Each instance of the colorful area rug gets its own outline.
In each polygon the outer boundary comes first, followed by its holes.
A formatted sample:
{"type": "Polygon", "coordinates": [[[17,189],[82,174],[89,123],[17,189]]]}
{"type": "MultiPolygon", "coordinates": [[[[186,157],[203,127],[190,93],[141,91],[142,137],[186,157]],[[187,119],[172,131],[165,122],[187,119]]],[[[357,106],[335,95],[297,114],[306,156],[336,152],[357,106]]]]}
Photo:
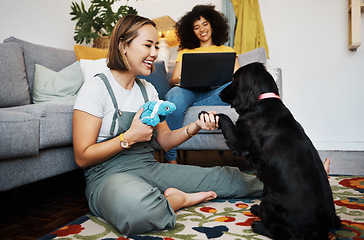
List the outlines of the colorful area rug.
{"type": "MultiPolygon", "coordinates": [[[[260,199],[245,199],[226,199],[216,200],[191,207],[182,209],[177,212],[177,222],[175,228],[171,230],[167,230],[131,236],[125,236],[102,219],[89,214],[82,217],[59,229],[41,238],[41,240],[52,239],[87,239],[91,240],[98,239],[110,240],[113,239],[124,240],[128,239],[139,240],[171,240],[184,239],[191,240],[214,239],[232,239],[236,240],[241,239],[257,240],[269,238],[256,234],[251,230],[251,223],[258,219],[249,210],[252,205],[260,202],[260,199]]],[[[332,188],[337,214],[341,217],[343,225],[340,229],[330,232],[329,239],[351,239],[355,240],[364,239],[364,176],[351,176],[343,177],[331,176],[329,180],[332,188]]]]}

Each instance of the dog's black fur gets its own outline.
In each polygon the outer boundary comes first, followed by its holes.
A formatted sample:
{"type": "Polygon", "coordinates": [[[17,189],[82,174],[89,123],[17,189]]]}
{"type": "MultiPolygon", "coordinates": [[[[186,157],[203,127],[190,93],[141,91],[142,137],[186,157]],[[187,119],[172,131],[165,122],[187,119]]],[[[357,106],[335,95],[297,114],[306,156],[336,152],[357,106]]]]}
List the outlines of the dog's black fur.
{"type": "Polygon", "coordinates": [[[227,143],[233,154],[248,158],[256,171],[257,176],[264,184],[263,196],[260,205],[254,205],[251,209],[253,214],[260,216],[261,221],[257,221],[252,224],[253,231],[277,240],[294,239],[328,239],[328,233],[330,229],[339,227],[341,222],[335,211],[332,193],[324,167],[317,151],[299,123],[294,118],[279,98],[271,98],[259,100],[259,96],[264,93],[272,92],[279,96],[277,84],[261,63],[253,63],[240,68],[234,75],[232,83],[223,90],[220,94],[221,99],[231,105],[240,116],[235,125],[226,114],[219,114],[219,127],[222,131],[227,143]]]}

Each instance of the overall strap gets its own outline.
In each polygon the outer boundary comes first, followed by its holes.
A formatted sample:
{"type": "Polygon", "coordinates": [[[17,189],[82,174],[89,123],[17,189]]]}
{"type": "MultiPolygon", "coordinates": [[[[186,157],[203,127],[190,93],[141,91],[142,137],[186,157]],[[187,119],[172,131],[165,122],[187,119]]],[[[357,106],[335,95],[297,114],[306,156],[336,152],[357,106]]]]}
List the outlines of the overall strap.
{"type": "Polygon", "coordinates": [[[99,73],[94,76],[96,76],[100,77],[103,81],[108,91],[113,103],[115,109],[113,117],[112,123],[109,134],[113,136],[116,123],[116,119],[118,119],[118,114],[120,117],[122,113],[121,111],[118,107],[118,106],[114,93],[108,80],[104,73],[99,73]]]}
{"type": "Polygon", "coordinates": [[[142,93],[145,103],[149,101],[149,99],[145,88],[142,82],[137,78],[135,79],[142,93]]]}
{"type": "MultiPolygon", "coordinates": [[[[118,107],[117,101],[111,86],[106,76],[102,73],[97,73],[99,74],[94,75],[100,77],[104,83],[108,91],[113,103],[115,109],[111,126],[109,134],[113,136],[116,124],[116,120],[120,121],[119,122],[119,126],[121,126],[122,125],[120,116],[122,115],[122,112],[118,107]]],[[[146,90],[142,82],[137,78],[135,79],[141,91],[145,102],[148,102],[149,100],[146,90]]]]}

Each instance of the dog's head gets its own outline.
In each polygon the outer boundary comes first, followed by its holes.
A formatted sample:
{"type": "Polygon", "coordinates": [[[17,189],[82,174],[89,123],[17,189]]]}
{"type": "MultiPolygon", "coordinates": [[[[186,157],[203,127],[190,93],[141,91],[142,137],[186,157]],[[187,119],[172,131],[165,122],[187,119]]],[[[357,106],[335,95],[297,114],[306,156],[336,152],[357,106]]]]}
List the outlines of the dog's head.
{"type": "Polygon", "coordinates": [[[232,83],[222,90],[219,96],[224,102],[229,103],[231,107],[235,108],[237,112],[243,111],[247,111],[253,107],[258,103],[260,95],[264,93],[271,92],[276,93],[274,94],[279,95],[277,86],[274,79],[266,69],[264,65],[260,63],[256,62],[244,66],[237,70],[234,75],[232,83]]]}

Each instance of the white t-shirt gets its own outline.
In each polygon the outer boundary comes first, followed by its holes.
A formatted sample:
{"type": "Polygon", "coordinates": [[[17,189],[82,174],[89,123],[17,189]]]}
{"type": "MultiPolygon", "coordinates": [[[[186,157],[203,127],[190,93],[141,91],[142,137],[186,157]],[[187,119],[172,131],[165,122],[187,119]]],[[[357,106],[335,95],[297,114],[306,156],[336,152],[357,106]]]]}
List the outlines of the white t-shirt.
{"type": "MultiPolygon", "coordinates": [[[[97,140],[99,142],[105,139],[112,137],[109,132],[112,122],[115,109],[105,84],[99,77],[95,77],[86,81],[81,88],[78,94],[74,107],[75,110],[83,111],[102,119],[102,123],[97,140]]],[[[145,103],[142,93],[136,81],[130,91],[122,87],[114,78],[109,69],[104,73],[108,79],[113,90],[119,109],[130,112],[137,112],[141,106],[145,103]]],[[[152,84],[143,79],[140,79],[144,86],[148,95],[149,101],[159,100],[157,91],[152,84]]],[[[118,125],[117,120],[114,132],[114,137],[117,133],[118,125]]]]}

